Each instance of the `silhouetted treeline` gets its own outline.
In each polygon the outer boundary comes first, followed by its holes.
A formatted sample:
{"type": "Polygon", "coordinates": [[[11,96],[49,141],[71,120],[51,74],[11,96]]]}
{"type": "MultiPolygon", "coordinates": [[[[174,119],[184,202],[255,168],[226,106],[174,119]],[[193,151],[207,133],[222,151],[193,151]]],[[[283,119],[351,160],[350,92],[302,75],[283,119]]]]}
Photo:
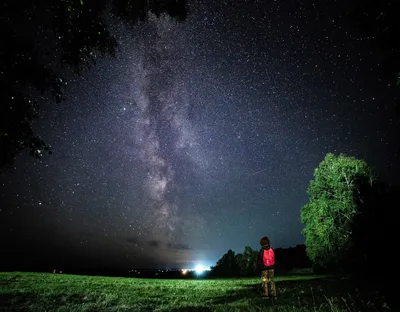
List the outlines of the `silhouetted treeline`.
{"type": "Polygon", "coordinates": [[[297,268],[311,268],[312,264],[311,260],[307,257],[306,252],[306,248],[304,244],[301,244],[294,247],[284,248],[279,248],[275,249],[275,254],[277,270],[288,271],[297,268]]]}
{"type": "MultiPolygon", "coordinates": [[[[210,277],[228,277],[251,276],[258,276],[260,272],[259,270],[258,261],[259,250],[254,250],[250,247],[246,245],[244,252],[236,254],[233,250],[228,250],[228,252],[222,256],[220,260],[211,268],[210,277]]],[[[279,248],[275,249],[275,259],[276,263],[275,267],[277,271],[282,273],[287,272],[293,269],[302,268],[311,268],[312,264],[309,258],[307,257],[305,245],[298,245],[294,247],[284,248],[279,248]]]]}

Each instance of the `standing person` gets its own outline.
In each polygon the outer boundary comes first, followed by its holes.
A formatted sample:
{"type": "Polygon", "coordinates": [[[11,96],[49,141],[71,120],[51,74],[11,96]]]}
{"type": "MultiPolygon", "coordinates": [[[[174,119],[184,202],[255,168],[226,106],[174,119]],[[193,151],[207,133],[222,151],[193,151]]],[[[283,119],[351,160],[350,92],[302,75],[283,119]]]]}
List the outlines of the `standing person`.
{"type": "Polygon", "coordinates": [[[264,294],[263,293],[263,298],[268,298],[270,297],[276,299],[276,289],[274,279],[275,255],[273,250],[270,245],[270,241],[268,237],[262,237],[260,241],[261,248],[259,254],[258,260],[259,266],[261,270],[261,276],[262,286],[264,294]],[[270,291],[269,289],[270,286],[270,291]]]}

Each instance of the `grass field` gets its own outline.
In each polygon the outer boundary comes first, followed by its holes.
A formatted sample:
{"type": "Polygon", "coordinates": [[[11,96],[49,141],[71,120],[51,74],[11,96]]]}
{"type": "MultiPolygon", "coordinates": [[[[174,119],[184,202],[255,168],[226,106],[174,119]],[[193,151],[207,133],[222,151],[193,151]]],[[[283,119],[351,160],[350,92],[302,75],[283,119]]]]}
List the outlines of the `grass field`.
{"type": "Polygon", "coordinates": [[[347,280],[324,276],[310,275],[276,276],[278,300],[266,300],[261,298],[259,278],[217,279],[148,279],[70,275],[64,274],[9,272],[0,273],[0,311],[146,311],[290,311],[294,312],[307,311],[381,311],[388,310],[384,298],[378,293],[367,288],[357,288],[347,280]]]}

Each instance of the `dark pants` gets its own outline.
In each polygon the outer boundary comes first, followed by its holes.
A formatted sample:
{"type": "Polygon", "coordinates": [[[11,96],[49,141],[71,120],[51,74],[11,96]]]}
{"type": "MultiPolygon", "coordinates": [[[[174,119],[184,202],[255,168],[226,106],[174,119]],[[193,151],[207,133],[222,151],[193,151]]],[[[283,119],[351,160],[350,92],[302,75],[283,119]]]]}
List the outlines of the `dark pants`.
{"type": "Polygon", "coordinates": [[[276,289],[274,279],[274,269],[271,269],[267,270],[263,270],[261,271],[261,275],[262,287],[265,295],[268,296],[269,294],[273,297],[277,296],[276,295],[276,289]],[[269,285],[270,287],[270,293],[269,290],[269,285]]]}

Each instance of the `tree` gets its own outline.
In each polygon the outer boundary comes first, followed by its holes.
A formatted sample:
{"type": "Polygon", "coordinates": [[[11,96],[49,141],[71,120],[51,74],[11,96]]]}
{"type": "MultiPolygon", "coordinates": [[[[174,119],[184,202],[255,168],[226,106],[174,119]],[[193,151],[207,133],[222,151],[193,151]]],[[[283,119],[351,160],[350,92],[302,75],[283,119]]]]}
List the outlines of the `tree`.
{"type": "Polygon", "coordinates": [[[237,268],[235,258],[235,253],[234,251],[230,249],[227,253],[223,255],[221,259],[217,262],[216,266],[211,267],[211,274],[215,276],[219,276],[224,277],[233,276],[237,275],[237,268]]]}
{"type": "Polygon", "coordinates": [[[254,275],[257,269],[257,260],[258,252],[254,250],[249,246],[246,246],[243,253],[239,254],[237,254],[235,260],[237,268],[240,274],[244,276],[249,276],[254,275]]]}
{"type": "Polygon", "coordinates": [[[120,19],[128,23],[134,23],[146,19],[149,13],[159,16],[165,12],[178,20],[185,19],[187,12],[187,0],[39,0],[4,0],[0,5],[0,33],[2,40],[0,47],[0,123],[0,168],[12,164],[15,156],[23,150],[28,150],[32,156],[41,157],[44,151],[49,150],[49,146],[32,130],[32,122],[39,114],[38,103],[50,100],[60,103],[64,98],[64,89],[68,82],[64,74],[67,68],[78,74],[93,65],[98,55],[114,53],[118,43],[109,30],[108,18],[120,19]]]}
{"type": "Polygon", "coordinates": [[[308,257],[316,264],[325,267],[344,267],[354,255],[358,233],[356,238],[354,231],[365,206],[366,195],[373,185],[374,177],[372,169],[363,161],[342,154],[338,156],[328,153],[324,159],[314,171],[314,178],[310,183],[308,190],[309,202],[301,208],[301,221],[306,225],[303,231],[308,257]]]}
{"type": "Polygon", "coordinates": [[[279,248],[275,249],[275,258],[277,267],[281,270],[290,270],[296,268],[309,268],[313,265],[310,260],[307,256],[306,250],[306,246],[303,244],[293,247],[283,248],[279,248]]]}

